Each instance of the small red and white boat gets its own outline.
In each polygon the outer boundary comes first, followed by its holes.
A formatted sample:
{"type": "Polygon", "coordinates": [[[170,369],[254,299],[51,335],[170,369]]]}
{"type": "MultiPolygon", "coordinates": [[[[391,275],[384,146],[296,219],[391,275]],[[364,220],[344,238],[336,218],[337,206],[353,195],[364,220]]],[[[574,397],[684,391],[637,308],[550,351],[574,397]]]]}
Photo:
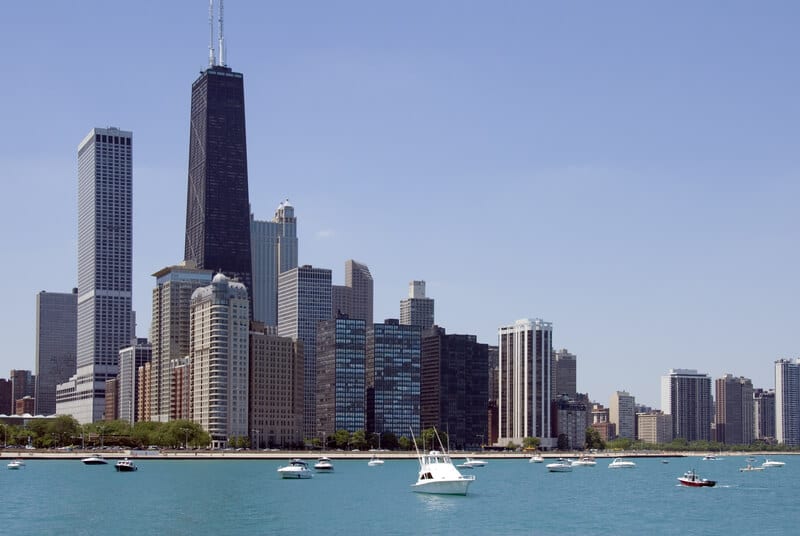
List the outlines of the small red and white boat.
{"type": "Polygon", "coordinates": [[[678,478],[678,480],[682,485],[690,487],[712,487],[716,485],[716,481],[705,479],[699,477],[694,470],[691,470],[686,472],[683,476],[678,478]]]}

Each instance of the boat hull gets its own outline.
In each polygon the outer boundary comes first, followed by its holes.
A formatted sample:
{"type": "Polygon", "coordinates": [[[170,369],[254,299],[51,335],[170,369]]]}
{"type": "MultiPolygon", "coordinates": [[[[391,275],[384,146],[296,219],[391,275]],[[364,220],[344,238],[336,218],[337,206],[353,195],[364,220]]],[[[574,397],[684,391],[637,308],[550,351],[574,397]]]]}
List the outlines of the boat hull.
{"type": "Polygon", "coordinates": [[[411,486],[413,491],[419,493],[449,495],[466,495],[470,484],[475,480],[467,478],[455,480],[435,480],[424,482],[419,482],[411,486]]]}
{"type": "Polygon", "coordinates": [[[693,481],[688,479],[678,478],[678,480],[683,486],[690,487],[713,487],[716,485],[716,481],[706,480],[693,481]]]}
{"type": "Polygon", "coordinates": [[[282,479],[293,479],[291,480],[300,479],[307,479],[312,478],[313,474],[309,471],[279,471],[282,479]]]}

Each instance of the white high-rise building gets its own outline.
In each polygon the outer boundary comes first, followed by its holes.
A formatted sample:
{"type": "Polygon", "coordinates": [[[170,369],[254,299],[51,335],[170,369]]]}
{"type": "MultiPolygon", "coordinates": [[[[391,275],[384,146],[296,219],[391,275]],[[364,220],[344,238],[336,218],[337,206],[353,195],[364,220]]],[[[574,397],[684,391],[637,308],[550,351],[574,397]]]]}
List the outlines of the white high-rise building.
{"type": "Polygon", "coordinates": [[[250,223],[253,301],[253,319],[269,326],[277,326],[278,277],[281,273],[298,266],[298,251],[297,224],[293,206],[286,200],[279,204],[272,221],[258,221],[251,215],[250,223]]]}
{"type": "Polygon", "coordinates": [[[303,428],[304,438],[311,439],[317,437],[316,422],[316,354],[317,346],[316,339],[318,322],[331,319],[332,311],[331,298],[332,288],[331,279],[332,275],[331,270],[304,265],[279,274],[278,295],[278,319],[277,334],[282,337],[287,337],[302,341],[304,354],[304,409],[303,428]]]}
{"type": "Polygon", "coordinates": [[[711,387],[711,378],[706,374],[699,373],[693,369],[670,369],[669,374],[662,376],[661,397],[662,412],[672,416],[672,427],[674,438],[683,438],[689,441],[710,440],[713,402],[711,387]]]}
{"type": "Polygon", "coordinates": [[[94,128],[78,146],[78,287],[77,310],[77,372],[68,381],[57,386],[56,403],[57,414],[71,414],[80,424],[102,420],[105,408],[105,381],[116,377],[118,370],[119,349],[128,345],[134,335],[132,305],[132,132],[111,128],[94,128]]]}
{"type": "Polygon", "coordinates": [[[635,397],[624,391],[617,391],[612,396],[610,400],[609,411],[609,422],[616,424],[617,437],[631,439],[636,439],[635,428],[636,411],[635,404],[635,397]]]}
{"type": "Polygon", "coordinates": [[[191,410],[192,420],[200,425],[211,435],[211,448],[226,448],[230,439],[248,437],[249,369],[249,298],[244,284],[229,279],[221,273],[214,276],[211,285],[194,290],[191,300],[191,334],[190,338],[191,388],[191,410]]]}
{"type": "Polygon", "coordinates": [[[499,342],[499,350],[498,445],[505,446],[510,442],[520,445],[525,437],[539,437],[543,447],[556,447],[556,442],[551,436],[551,401],[552,323],[537,319],[523,319],[517,321],[512,325],[500,327],[498,332],[499,342]]]}
{"type": "Polygon", "coordinates": [[[782,359],[775,361],[775,434],[778,442],[790,446],[800,446],[800,359],[794,360],[782,359]]]}
{"type": "Polygon", "coordinates": [[[424,330],[428,329],[434,325],[434,299],[426,297],[426,281],[417,280],[409,282],[409,297],[400,301],[400,324],[417,326],[424,330]]]}

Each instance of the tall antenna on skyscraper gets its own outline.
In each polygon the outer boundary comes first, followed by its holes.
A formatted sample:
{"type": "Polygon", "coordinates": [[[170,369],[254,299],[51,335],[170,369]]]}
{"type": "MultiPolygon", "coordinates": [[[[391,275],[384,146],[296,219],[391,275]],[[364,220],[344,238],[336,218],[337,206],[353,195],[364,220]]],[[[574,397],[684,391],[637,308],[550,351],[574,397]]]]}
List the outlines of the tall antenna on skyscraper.
{"type": "Polygon", "coordinates": [[[215,65],[214,42],[213,10],[213,0],[209,0],[209,29],[210,33],[209,46],[209,67],[213,67],[215,65]]]}
{"type": "Polygon", "coordinates": [[[219,0],[219,40],[218,44],[219,50],[219,64],[222,66],[226,66],[224,50],[224,41],[223,22],[223,18],[224,4],[223,0],[219,0]]]}

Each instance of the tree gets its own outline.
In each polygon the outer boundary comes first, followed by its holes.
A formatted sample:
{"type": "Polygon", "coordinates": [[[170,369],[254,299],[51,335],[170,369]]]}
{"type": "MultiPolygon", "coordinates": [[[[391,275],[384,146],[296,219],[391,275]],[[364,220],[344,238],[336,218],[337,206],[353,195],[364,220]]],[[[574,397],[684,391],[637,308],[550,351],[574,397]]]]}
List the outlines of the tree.
{"type": "Polygon", "coordinates": [[[537,437],[524,437],[523,440],[523,448],[527,450],[537,450],[540,445],[540,439],[537,437]]]}
{"type": "Polygon", "coordinates": [[[426,450],[426,446],[430,446],[434,450],[438,450],[442,447],[447,447],[448,443],[448,435],[444,432],[431,427],[422,431],[421,435],[422,441],[422,446],[423,450],[426,450]]]}
{"type": "Polygon", "coordinates": [[[344,449],[348,447],[350,442],[350,431],[343,429],[337,430],[333,437],[333,439],[337,448],[344,449]]]}
{"type": "Polygon", "coordinates": [[[48,422],[48,432],[55,437],[56,446],[63,446],[72,443],[72,438],[80,434],[80,426],[77,420],[73,417],[69,415],[58,415],[55,418],[48,422]]]}
{"type": "Polygon", "coordinates": [[[368,443],[366,439],[366,434],[364,430],[358,430],[352,434],[350,442],[352,448],[355,448],[361,450],[368,450],[368,443]]]}
{"type": "Polygon", "coordinates": [[[596,429],[592,427],[587,427],[585,434],[585,438],[586,448],[591,449],[595,449],[602,450],[606,448],[605,443],[596,429]]]}
{"type": "Polygon", "coordinates": [[[398,440],[398,447],[402,450],[410,450],[413,444],[412,440],[405,436],[401,436],[398,440]]]}

